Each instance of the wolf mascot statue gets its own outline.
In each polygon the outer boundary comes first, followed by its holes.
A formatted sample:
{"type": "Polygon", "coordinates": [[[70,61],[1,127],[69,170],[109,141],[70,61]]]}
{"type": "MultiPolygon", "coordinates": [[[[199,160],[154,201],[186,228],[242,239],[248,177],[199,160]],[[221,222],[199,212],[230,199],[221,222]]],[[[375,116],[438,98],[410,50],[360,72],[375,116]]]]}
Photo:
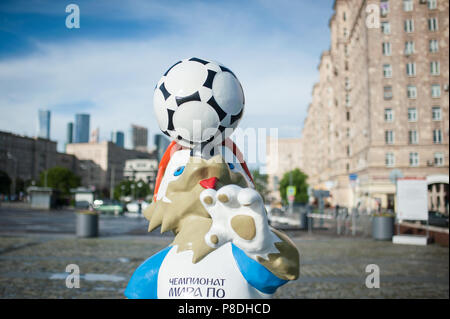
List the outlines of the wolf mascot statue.
{"type": "Polygon", "coordinates": [[[160,162],[152,203],[144,212],[144,216],[149,222],[149,232],[159,227],[161,232],[172,231],[175,236],[173,242],[167,247],[147,259],[136,269],[129,282],[125,292],[127,298],[151,299],[160,298],[270,298],[279,287],[291,280],[297,279],[299,275],[299,254],[293,242],[283,233],[269,226],[263,199],[255,189],[251,175],[241,153],[236,146],[228,137],[211,150],[207,156],[181,144],[176,141],[171,142],[160,162]]]}

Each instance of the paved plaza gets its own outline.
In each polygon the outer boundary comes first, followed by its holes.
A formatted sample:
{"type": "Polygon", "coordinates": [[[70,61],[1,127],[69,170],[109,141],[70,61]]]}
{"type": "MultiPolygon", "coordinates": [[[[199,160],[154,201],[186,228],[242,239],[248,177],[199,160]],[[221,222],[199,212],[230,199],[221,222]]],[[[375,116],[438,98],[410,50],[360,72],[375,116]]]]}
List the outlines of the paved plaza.
{"type": "MultiPolygon", "coordinates": [[[[75,226],[74,212],[63,212],[55,216],[53,227],[43,227],[54,212],[39,215],[35,212],[16,211],[0,208],[0,298],[123,298],[123,292],[132,273],[141,262],[171,242],[171,236],[160,236],[156,233],[145,234],[147,223],[143,218],[111,217],[101,217],[101,237],[92,239],[79,239],[74,236],[75,226]],[[68,289],[65,284],[66,268],[70,264],[79,265],[81,276],[80,288],[68,289]],[[29,221],[35,221],[34,228],[30,226],[29,221]]],[[[280,288],[275,294],[275,298],[449,298],[449,249],[433,244],[425,247],[415,246],[394,245],[390,242],[381,242],[366,238],[338,237],[325,233],[310,234],[300,231],[289,232],[301,254],[301,275],[299,279],[280,288]],[[376,264],[380,270],[380,288],[367,289],[365,282],[368,275],[365,270],[368,264],[376,264]]]]}

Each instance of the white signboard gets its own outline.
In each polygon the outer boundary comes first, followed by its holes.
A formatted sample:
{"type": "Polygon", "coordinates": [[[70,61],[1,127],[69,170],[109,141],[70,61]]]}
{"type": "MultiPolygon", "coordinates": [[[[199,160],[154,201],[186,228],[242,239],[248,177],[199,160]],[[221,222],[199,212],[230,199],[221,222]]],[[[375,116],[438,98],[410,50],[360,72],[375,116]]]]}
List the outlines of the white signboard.
{"type": "Polygon", "coordinates": [[[427,181],[424,179],[397,179],[397,216],[399,220],[428,220],[428,192],[427,181]]]}

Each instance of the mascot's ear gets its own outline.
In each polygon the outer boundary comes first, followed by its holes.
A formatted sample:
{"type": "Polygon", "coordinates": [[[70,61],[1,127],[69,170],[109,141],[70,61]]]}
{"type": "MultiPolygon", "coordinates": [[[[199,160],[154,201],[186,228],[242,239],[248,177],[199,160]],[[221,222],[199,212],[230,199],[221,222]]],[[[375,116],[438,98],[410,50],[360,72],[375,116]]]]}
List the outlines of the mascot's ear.
{"type": "Polygon", "coordinates": [[[230,138],[226,138],[222,143],[222,145],[223,145],[230,149],[238,160],[245,172],[253,184],[254,184],[254,181],[251,174],[249,170],[242,154],[238,148],[235,144],[230,138]]]}
{"type": "Polygon", "coordinates": [[[153,201],[155,202],[157,197],[158,191],[163,177],[168,164],[173,153],[181,149],[182,149],[182,147],[174,141],[172,141],[167,148],[159,164],[158,171],[155,183],[155,187],[153,197],[153,201]]]}

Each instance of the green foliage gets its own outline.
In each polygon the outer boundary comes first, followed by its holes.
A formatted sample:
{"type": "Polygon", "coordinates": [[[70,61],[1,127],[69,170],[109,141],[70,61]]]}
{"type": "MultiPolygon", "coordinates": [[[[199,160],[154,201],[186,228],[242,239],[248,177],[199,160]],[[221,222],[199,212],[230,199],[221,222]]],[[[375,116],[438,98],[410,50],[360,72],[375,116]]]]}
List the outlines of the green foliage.
{"type": "Polygon", "coordinates": [[[11,183],[12,183],[11,179],[6,172],[2,171],[0,171],[0,194],[9,194],[10,192],[11,183]]]}
{"type": "Polygon", "coordinates": [[[40,173],[40,179],[39,186],[45,187],[45,186],[53,188],[61,191],[62,195],[70,195],[70,189],[75,188],[80,186],[81,179],[71,171],[67,168],[61,167],[56,166],[40,173]]]}
{"type": "Polygon", "coordinates": [[[124,180],[115,186],[114,191],[114,199],[118,200],[122,197],[127,196],[131,196],[136,199],[141,198],[139,199],[143,199],[151,194],[151,190],[148,184],[142,180],[136,181],[124,180]]]}
{"type": "Polygon", "coordinates": [[[307,180],[307,175],[303,173],[300,169],[297,168],[289,172],[286,172],[280,182],[279,187],[280,194],[282,199],[284,203],[287,203],[287,198],[286,189],[290,184],[290,173],[292,173],[292,185],[296,187],[296,193],[294,202],[299,203],[308,203],[308,196],[307,191],[308,187],[307,180]]]}
{"type": "Polygon", "coordinates": [[[269,193],[268,186],[268,175],[264,174],[260,174],[259,170],[254,170],[251,172],[253,178],[256,190],[262,196],[264,201],[265,201],[265,199],[269,193]]]}

